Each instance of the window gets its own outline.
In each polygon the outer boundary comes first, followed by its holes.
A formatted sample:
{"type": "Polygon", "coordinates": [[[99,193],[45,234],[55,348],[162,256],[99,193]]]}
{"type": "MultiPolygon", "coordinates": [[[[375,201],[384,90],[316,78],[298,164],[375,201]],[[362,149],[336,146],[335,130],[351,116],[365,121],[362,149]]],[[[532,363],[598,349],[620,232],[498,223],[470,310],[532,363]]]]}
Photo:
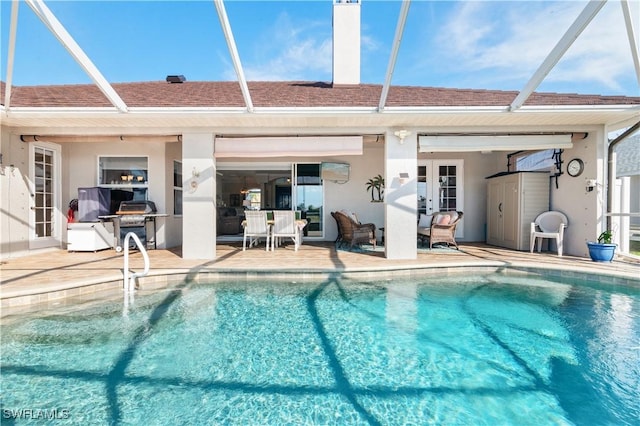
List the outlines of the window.
{"type": "Polygon", "coordinates": [[[174,207],[174,215],[182,215],[182,200],[183,196],[182,181],[182,163],[178,161],[173,161],[173,185],[174,207]]]}
{"type": "Polygon", "coordinates": [[[509,171],[548,171],[552,173],[555,173],[561,161],[561,156],[562,150],[550,149],[549,150],[537,151],[523,151],[508,155],[509,163],[509,171]]]}
{"type": "Polygon", "coordinates": [[[147,200],[148,176],[148,157],[111,156],[107,157],[98,157],[99,168],[98,173],[98,186],[129,191],[134,193],[134,200],[147,200]]]}

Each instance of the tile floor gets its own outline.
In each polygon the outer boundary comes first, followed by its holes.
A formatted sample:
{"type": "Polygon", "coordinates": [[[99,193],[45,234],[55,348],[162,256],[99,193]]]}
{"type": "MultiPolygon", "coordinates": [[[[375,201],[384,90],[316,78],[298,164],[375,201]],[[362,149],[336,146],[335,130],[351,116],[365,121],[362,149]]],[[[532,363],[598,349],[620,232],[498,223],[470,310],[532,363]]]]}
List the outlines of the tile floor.
{"type": "MultiPolygon", "coordinates": [[[[346,274],[372,274],[379,276],[383,273],[392,278],[408,271],[428,271],[437,273],[460,267],[489,268],[543,268],[563,274],[579,273],[600,276],[605,280],[614,278],[640,285],[640,262],[618,259],[611,263],[596,263],[587,258],[567,256],[561,258],[550,252],[537,253],[521,252],[480,244],[460,244],[460,250],[419,250],[416,259],[406,260],[385,259],[383,252],[352,252],[336,249],[332,243],[305,242],[296,253],[291,245],[282,246],[274,252],[264,250],[264,245],[243,251],[240,243],[226,242],[217,245],[217,259],[212,261],[187,260],[180,258],[180,250],[149,250],[151,269],[149,275],[137,281],[141,288],[168,285],[168,276],[177,279],[208,279],[225,274],[239,274],[246,277],[282,274],[302,279],[337,273],[346,274]]],[[[122,286],[123,255],[113,250],[95,252],[68,252],[64,250],[54,250],[46,253],[1,261],[0,267],[0,301],[3,308],[42,303],[105,290],[119,290],[122,286]]],[[[133,250],[130,260],[130,268],[135,271],[143,268],[142,254],[133,250]]]]}

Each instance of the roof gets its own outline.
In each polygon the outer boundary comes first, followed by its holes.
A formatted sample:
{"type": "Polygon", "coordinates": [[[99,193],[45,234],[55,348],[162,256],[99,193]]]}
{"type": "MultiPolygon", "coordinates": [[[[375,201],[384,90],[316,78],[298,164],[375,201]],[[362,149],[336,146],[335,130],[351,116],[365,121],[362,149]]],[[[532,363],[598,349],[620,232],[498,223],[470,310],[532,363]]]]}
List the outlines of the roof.
{"type": "MultiPolygon", "coordinates": [[[[274,108],[359,107],[377,108],[383,85],[370,84],[348,85],[334,85],[324,82],[298,81],[280,82],[247,82],[254,107],[274,108]]],[[[212,108],[244,108],[245,104],[239,83],[235,81],[170,83],[162,81],[151,82],[113,83],[112,86],[129,108],[207,107],[212,108]]],[[[519,93],[510,91],[404,86],[391,86],[385,107],[507,107],[519,93]]],[[[113,106],[96,85],[87,84],[74,85],[26,86],[13,86],[11,94],[11,108],[28,107],[50,108],[63,107],[86,108],[109,108],[113,106]]],[[[535,92],[527,100],[523,106],[591,106],[640,105],[640,97],[612,96],[535,92]]],[[[3,81],[0,102],[4,103],[5,85],[3,81]]]]}
{"type": "MultiPolygon", "coordinates": [[[[430,131],[436,128],[458,131],[473,128],[481,128],[493,131],[498,128],[525,127],[550,130],[552,126],[583,132],[585,127],[607,125],[611,131],[640,121],[640,97],[547,93],[533,93],[522,107],[512,111],[508,108],[519,92],[511,91],[402,86],[390,86],[384,109],[378,109],[383,86],[374,84],[336,85],[325,82],[300,81],[248,82],[253,108],[247,108],[239,82],[233,81],[197,81],[180,83],[152,82],[111,83],[113,89],[126,105],[125,111],[116,108],[95,84],[69,85],[12,86],[9,110],[0,105],[0,116],[3,126],[15,128],[20,132],[39,134],[71,134],[91,132],[105,134],[127,134],[134,132],[152,134],[179,134],[192,130],[222,133],[237,133],[262,135],[306,132],[376,134],[400,127],[420,132],[430,131]]],[[[0,102],[4,102],[5,84],[1,83],[0,102]]]]}
{"type": "Polygon", "coordinates": [[[616,155],[616,173],[617,177],[640,175],[640,135],[636,135],[626,139],[619,143],[615,149],[616,155]]]}

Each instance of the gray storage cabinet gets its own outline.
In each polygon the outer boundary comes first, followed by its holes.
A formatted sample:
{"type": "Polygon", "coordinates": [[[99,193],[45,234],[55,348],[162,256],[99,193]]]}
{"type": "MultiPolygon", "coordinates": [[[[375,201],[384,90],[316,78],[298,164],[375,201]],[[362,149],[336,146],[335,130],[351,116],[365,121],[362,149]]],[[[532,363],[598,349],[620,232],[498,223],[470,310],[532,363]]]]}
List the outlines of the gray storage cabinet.
{"type": "Polygon", "coordinates": [[[548,172],[518,172],[512,173],[499,174],[487,178],[488,185],[487,196],[487,235],[486,240],[487,244],[518,250],[529,250],[530,244],[530,225],[540,213],[549,210],[549,189],[550,181],[548,172]]]}

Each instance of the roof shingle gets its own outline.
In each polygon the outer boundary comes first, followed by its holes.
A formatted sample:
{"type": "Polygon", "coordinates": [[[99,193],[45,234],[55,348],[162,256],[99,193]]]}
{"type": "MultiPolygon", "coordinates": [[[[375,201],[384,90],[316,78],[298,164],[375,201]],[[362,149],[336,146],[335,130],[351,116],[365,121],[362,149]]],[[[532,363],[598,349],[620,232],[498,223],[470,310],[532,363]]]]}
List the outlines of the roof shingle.
{"type": "MultiPolygon", "coordinates": [[[[254,107],[369,107],[374,108],[378,106],[383,85],[368,84],[350,85],[334,85],[324,82],[295,81],[283,82],[247,82],[254,107]]],[[[152,82],[113,83],[112,87],[129,107],[218,107],[223,108],[246,107],[239,83],[234,81],[208,82],[188,82],[173,84],[162,81],[152,82]]],[[[454,107],[507,106],[514,100],[519,92],[511,91],[402,86],[390,86],[386,107],[454,107]]],[[[17,86],[12,87],[11,107],[111,107],[110,103],[97,86],[90,84],[73,85],[17,86]]],[[[601,105],[640,105],[640,97],[590,95],[535,92],[529,97],[525,105],[529,106],[574,105],[578,106],[601,105]]],[[[0,102],[4,102],[5,82],[0,82],[1,97],[0,102]]]]}

